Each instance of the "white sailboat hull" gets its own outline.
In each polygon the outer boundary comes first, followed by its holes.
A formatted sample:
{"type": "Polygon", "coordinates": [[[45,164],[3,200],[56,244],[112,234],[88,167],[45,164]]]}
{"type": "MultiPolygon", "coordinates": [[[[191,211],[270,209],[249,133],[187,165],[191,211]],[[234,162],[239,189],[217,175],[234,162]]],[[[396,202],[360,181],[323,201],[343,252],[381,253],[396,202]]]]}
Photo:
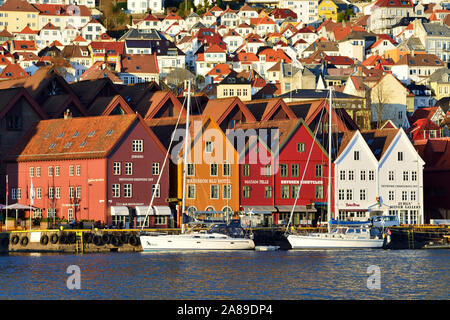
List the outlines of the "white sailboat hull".
{"type": "Polygon", "coordinates": [[[322,236],[312,236],[304,235],[306,236],[296,235],[289,235],[287,238],[292,248],[293,249],[297,249],[326,248],[330,249],[335,248],[382,248],[384,241],[383,239],[369,239],[347,238],[337,238],[322,236]]]}
{"type": "Polygon", "coordinates": [[[232,238],[227,236],[219,237],[196,236],[192,235],[160,235],[156,236],[141,236],[140,239],[142,247],[144,252],[149,251],[174,250],[253,250],[255,247],[253,240],[244,238],[232,238]]]}

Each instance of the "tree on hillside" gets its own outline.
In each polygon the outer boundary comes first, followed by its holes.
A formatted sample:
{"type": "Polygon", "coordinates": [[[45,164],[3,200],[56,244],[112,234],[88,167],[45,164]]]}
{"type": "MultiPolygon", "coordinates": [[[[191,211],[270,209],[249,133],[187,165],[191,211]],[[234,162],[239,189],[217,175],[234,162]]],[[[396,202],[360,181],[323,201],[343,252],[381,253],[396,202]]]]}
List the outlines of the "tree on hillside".
{"type": "Polygon", "coordinates": [[[379,83],[378,84],[374,86],[371,90],[371,95],[372,105],[375,110],[377,118],[377,130],[381,127],[383,111],[385,111],[385,109],[387,105],[391,99],[391,91],[386,89],[383,84],[379,83]]]}

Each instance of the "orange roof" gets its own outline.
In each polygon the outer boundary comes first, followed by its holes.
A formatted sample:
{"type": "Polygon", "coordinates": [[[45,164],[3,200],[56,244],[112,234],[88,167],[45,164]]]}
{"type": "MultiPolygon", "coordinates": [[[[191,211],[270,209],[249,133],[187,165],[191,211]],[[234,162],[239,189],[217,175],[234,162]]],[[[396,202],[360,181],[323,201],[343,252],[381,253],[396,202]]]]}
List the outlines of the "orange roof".
{"type": "Polygon", "coordinates": [[[10,63],[5,67],[0,75],[1,80],[2,79],[6,79],[23,78],[29,77],[28,73],[18,64],[14,64],[10,63]]]}
{"type": "Polygon", "coordinates": [[[214,76],[227,75],[231,72],[230,66],[227,64],[218,64],[212,68],[206,75],[210,76],[214,76]]]}
{"type": "Polygon", "coordinates": [[[226,51],[219,46],[215,44],[212,44],[206,51],[205,49],[205,53],[225,53],[226,51]]]}

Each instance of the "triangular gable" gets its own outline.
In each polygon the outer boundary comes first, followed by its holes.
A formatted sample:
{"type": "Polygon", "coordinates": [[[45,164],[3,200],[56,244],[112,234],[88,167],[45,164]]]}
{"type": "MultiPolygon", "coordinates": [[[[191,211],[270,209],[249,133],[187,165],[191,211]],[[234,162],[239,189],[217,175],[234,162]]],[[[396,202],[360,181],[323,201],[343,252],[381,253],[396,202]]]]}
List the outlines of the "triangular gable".
{"type": "Polygon", "coordinates": [[[122,96],[116,94],[107,106],[102,114],[103,115],[105,116],[117,114],[116,110],[120,107],[121,113],[122,114],[133,114],[134,112],[129,105],[124,99],[122,96]]]}
{"type": "Polygon", "coordinates": [[[287,119],[296,119],[296,117],[292,110],[287,106],[283,99],[279,98],[275,98],[274,100],[273,98],[273,103],[268,103],[268,104],[264,113],[262,117],[262,121],[278,120],[287,119]]]}
{"type": "Polygon", "coordinates": [[[185,110],[179,101],[170,90],[166,92],[160,91],[162,92],[155,92],[155,93],[150,100],[152,103],[149,108],[144,118],[146,121],[153,118],[170,117],[177,117],[181,113],[185,115],[185,110]],[[171,106],[169,103],[167,102],[171,102],[171,106]],[[168,109],[172,107],[172,110],[168,109]]]}
{"type": "Polygon", "coordinates": [[[203,113],[204,117],[210,117],[220,126],[225,119],[230,115],[235,108],[238,108],[245,118],[247,122],[252,122],[256,121],[253,115],[250,111],[241,100],[237,97],[233,98],[229,98],[209,100],[207,104],[203,113]]]}
{"type": "Polygon", "coordinates": [[[2,119],[15,104],[22,98],[23,98],[28,102],[31,107],[41,118],[42,119],[48,119],[48,117],[42,109],[38,104],[31,96],[28,92],[27,90],[22,87],[19,88],[16,88],[6,89],[15,92],[11,99],[0,111],[0,119],[2,119]]]}
{"type": "MultiPolygon", "coordinates": [[[[314,109],[315,108],[310,108],[308,112],[308,114],[305,119],[306,124],[309,126],[318,119],[316,118],[321,115],[320,114],[323,108],[325,112],[322,113],[322,123],[324,122],[328,122],[329,116],[328,114],[329,110],[329,104],[328,100],[323,99],[321,103],[314,109]]],[[[337,114],[333,107],[332,109],[333,110],[332,115],[332,124],[335,125],[337,124],[337,131],[341,132],[348,131],[348,129],[344,122],[343,122],[337,114]]]]}
{"type": "Polygon", "coordinates": [[[72,115],[77,117],[80,116],[88,116],[88,112],[75,95],[62,95],[50,96],[42,105],[42,107],[47,114],[49,118],[54,118],[52,119],[60,118],[64,117],[64,113],[68,110],[72,113],[72,115]]]}
{"type": "MultiPolygon", "coordinates": [[[[190,123],[189,134],[191,142],[188,153],[188,158],[190,162],[200,160],[201,160],[203,164],[203,159],[204,153],[203,142],[208,141],[204,139],[205,132],[210,129],[218,130],[214,132],[220,132],[222,139],[222,149],[221,153],[224,156],[222,160],[231,159],[229,160],[236,164],[238,159],[238,155],[236,150],[233,144],[229,140],[223,131],[215,121],[210,117],[205,118],[200,118],[202,123],[201,129],[193,122],[190,123]],[[196,159],[197,155],[202,155],[202,159],[196,159]],[[224,150],[226,150],[226,155],[224,154],[224,150]],[[194,156],[192,156],[192,152],[194,152],[194,156]],[[232,154],[227,153],[230,151],[232,154]],[[197,129],[197,132],[193,131],[197,129]],[[200,142],[202,145],[199,145],[200,142]]],[[[181,148],[178,153],[179,159],[182,159],[184,154],[184,148],[181,148]]],[[[213,152],[217,149],[213,148],[213,152]]]]}

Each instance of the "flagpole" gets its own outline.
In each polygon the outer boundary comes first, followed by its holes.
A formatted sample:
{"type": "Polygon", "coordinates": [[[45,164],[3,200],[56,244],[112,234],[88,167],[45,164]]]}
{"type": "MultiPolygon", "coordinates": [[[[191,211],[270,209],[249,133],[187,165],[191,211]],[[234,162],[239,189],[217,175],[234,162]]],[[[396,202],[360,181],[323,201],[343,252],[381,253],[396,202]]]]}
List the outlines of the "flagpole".
{"type": "Polygon", "coordinates": [[[8,187],[9,189],[8,182],[8,175],[6,175],[6,206],[5,223],[5,231],[7,231],[7,227],[8,211],[8,202],[9,192],[8,187]]]}

